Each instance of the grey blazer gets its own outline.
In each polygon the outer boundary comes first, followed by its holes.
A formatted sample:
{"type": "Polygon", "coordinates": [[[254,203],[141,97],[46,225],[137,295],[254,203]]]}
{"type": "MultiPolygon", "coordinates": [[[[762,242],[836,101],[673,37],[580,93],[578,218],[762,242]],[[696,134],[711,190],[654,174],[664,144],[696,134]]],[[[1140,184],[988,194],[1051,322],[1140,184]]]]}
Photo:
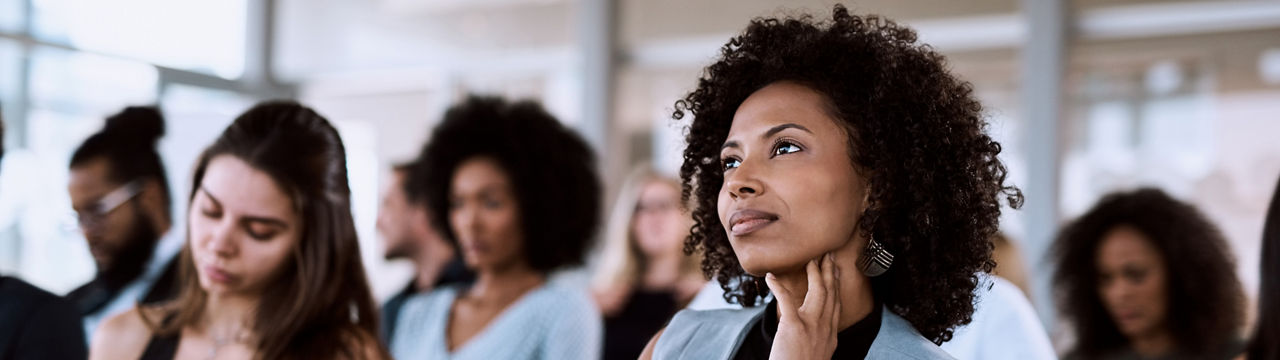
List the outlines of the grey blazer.
{"type": "MultiPolygon", "coordinates": [[[[655,344],[653,359],[658,360],[691,359],[730,360],[745,338],[751,326],[764,312],[764,306],[742,309],[698,310],[683,310],[675,315],[655,344]]],[[[867,359],[954,359],[939,347],[919,334],[912,325],[884,307],[880,329],[867,354],[867,359]]]]}

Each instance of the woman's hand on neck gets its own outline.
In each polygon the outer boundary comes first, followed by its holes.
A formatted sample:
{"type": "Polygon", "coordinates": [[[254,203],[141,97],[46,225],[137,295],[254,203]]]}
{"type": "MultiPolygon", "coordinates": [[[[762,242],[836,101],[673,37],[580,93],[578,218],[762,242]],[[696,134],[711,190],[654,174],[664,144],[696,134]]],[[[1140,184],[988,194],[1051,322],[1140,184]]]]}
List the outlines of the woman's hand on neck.
{"type": "MultiPolygon", "coordinates": [[[[851,240],[830,253],[832,257],[832,263],[841,275],[837,280],[841,309],[838,330],[846,329],[864,318],[871,313],[875,304],[869,278],[858,270],[856,264],[857,258],[861,252],[861,247],[865,246],[866,240],[851,240]]],[[[806,271],[806,266],[802,265],[790,271],[773,273],[776,283],[788,289],[798,289],[791,292],[791,304],[803,304],[805,295],[808,288],[808,275],[806,271]]],[[[774,291],[774,297],[781,296],[778,292],[774,291]]]]}

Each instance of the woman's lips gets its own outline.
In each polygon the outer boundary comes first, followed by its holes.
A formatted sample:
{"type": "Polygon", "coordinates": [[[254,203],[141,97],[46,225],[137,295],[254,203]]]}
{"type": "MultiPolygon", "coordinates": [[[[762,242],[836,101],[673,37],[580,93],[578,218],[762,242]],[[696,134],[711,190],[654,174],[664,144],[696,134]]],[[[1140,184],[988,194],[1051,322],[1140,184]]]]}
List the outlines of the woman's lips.
{"type": "Polygon", "coordinates": [[[205,266],[204,269],[205,275],[211,280],[215,282],[222,283],[226,284],[234,282],[237,278],[236,276],[231,274],[220,268],[213,266],[205,266]]]}
{"type": "Polygon", "coordinates": [[[779,218],[778,215],[757,210],[751,209],[745,209],[735,212],[730,218],[730,230],[733,236],[744,236],[756,231],[773,223],[779,218]]]}
{"type": "Polygon", "coordinates": [[[486,253],[490,250],[488,244],[482,241],[470,241],[465,244],[464,247],[467,251],[474,253],[486,253]]]}

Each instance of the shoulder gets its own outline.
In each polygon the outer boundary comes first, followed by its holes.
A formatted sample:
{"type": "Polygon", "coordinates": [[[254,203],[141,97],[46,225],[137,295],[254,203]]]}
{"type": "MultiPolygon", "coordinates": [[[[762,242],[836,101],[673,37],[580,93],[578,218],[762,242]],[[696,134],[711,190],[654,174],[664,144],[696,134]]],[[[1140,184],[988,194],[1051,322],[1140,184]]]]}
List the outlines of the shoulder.
{"type": "Polygon", "coordinates": [[[886,307],[883,311],[881,328],[868,353],[867,358],[935,359],[954,359],[954,357],[945,352],[936,344],[924,337],[907,321],[894,313],[886,307]]]}
{"type": "Polygon", "coordinates": [[[1008,281],[998,276],[990,275],[984,278],[990,285],[990,290],[980,296],[985,299],[989,298],[997,304],[1019,304],[1028,303],[1026,295],[1018,288],[1008,281]]]}
{"type": "Polygon", "coordinates": [[[561,304],[565,307],[588,305],[594,308],[594,302],[586,289],[579,287],[565,284],[549,283],[535,289],[530,298],[540,304],[561,304]]]}
{"type": "Polygon", "coordinates": [[[700,310],[684,309],[678,312],[671,320],[671,324],[676,324],[678,319],[681,323],[687,322],[692,323],[708,323],[742,325],[748,325],[765,310],[765,305],[746,308],[739,308],[700,310]]]}
{"type": "Polygon", "coordinates": [[[649,353],[655,357],[668,358],[729,358],[737,349],[748,330],[764,312],[764,305],[750,308],[732,309],[698,310],[685,309],[677,313],[660,333],[654,337],[649,353]]]}
{"type": "Polygon", "coordinates": [[[1040,327],[1037,315],[1026,296],[1016,286],[997,276],[984,276],[975,292],[975,307],[972,322],[965,327],[1001,328],[1013,331],[1040,327]]]}
{"type": "Polygon", "coordinates": [[[81,319],[79,311],[71,302],[18,279],[0,276],[0,324],[5,324],[0,330],[0,350],[18,358],[83,358],[87,351],[81,319]]]}
{"type": "Polygon", "coordinates": [[[658,331],[649,341],[646,345],[639,357],[640,360],[651,360],[654,354],[657,342],[665,331],[665,328],[658,331]]]}
{"type": "Polygon", "coordinates": [[[152,336],[152,332],[142,316],[144,310],[135,307],[127,311],[113,316],[105,320],[93,334],[90,350],[91,359],[110,359],[139,358],[152,336]]]}
{"type": "Polygon", "coordinates": [[[537,317],[547,320],[545,323],[553,327],[564,327],[599,328],[603,326],[599,310],[595,302],[585,289],[569,285],[547,284],[529,294],[528,304],[521,311],[529,312],[537,317]]]}
{"type": "Polygon", "coordinates": [[[34,316],[43,313],[65,312],[79,316],[78,311],[70,301],[41,289],[17,278],[5,277],[0,277],[0,293],[6,301],[5,307],[10,309],[16,315],[23,315],[34,316]]]}
{"type": "Polygon", "coordinates": [[[390,355],[376,336],[362,329],[356,328],[347,336],[346,340],[350,349],[353,349],[354,358],[349,360],[374,360],[391,359],[390,355]]]}
{"type": "Polygon", "coordinates": [[[389,308],[398,307],[404,303],[408,299],[412,297],[416,293],[401,291],[394,294],[394,295],[384,302],[382,308],[385,309],[389,308]]]}
{"type": "Polygon", "coordinates": [[[95,283],[91,281],[77,287],[64,295],[64,299],[65,298],[73,302],[77,302],[81,299],[87,296],[96,289],[95,283]]]}
{"type": "Polygon", "coordinates": [[[599,311],[595,302],[587,290],[576,286],[552,283],[548,283],[531,291],[524,300],[528,306],[524,306],[524,311],[531,311],[554,316],[579,315],[599,317],[599,311]]]}
{"type": "Polygon", "coordinates": [[[459,290],[457,285],[451,285],[449,286],[440,287],[428,292],[413,294],[406,296],[400,300],[401,309],[399,315],[400,319],[418,319],[431,314],[433,310],[440,310],[441,305],[445,308],[444,312],[447,314],[447,308],[454,300],[459,290]]]}
{"type": "Polygon", "coordinates": [[[17,299],[24,300],[29,299],[33,302],[42,302],[50,299],[57,298],[57,296],[36,287],[20,279],[6,276],[0,276],[0,293],[6,294],[6,299],[17,299]]]}
{"type": "Polygon", "coordinates": [[[696,310],[684,309],[675,314],[664,329],[665,338],[672,339],[690,339],[697,335],[711,334],[715,337],[733,336],[753,324],[764,311],[764,305],[749,308],[731,309],[696,310]]]}
{"type": "Polygon", "coordinates": [[[394,338],[388,340],[394,345],[403,337],[407,339],[421,338],[425,332],[433,331],[433,327],[445,320],[449,315],[452,304],[456,297],[457,289],[455,285],[438,288],[428,292],[415,294],[405,297],[401,303],[395,321],[395,329],[391,329],[394,338]]]}

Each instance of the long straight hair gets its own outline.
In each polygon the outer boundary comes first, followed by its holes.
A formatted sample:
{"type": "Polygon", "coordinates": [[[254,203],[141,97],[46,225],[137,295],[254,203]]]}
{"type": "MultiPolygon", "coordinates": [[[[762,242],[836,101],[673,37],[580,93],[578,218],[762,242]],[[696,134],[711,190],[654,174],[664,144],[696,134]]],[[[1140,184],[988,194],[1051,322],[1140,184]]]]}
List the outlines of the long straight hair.
{"type": "MultiPolygon", "coordinates": [[[[597,290],[624,289],[628,291],[634,290],[647,268],[648,262],[638,245],[633,228],[637,207],[644,188],[651,183],[658,183],[672,187],[677,193],[681,190],[679,181],[662,175],[656,172],[646,163],[632,169],[618,195],[608,219],[604,236],[603,246],[595,275],[592,280],[592,287],[597,290]]],[[[679,271],[679,280],[694,278],[703,280],[699,264],[700,255],[683,255],[679,271]]],[[[686,229],[693,226],[692,217],[682,226],[686,229]]],[[[687,213],[687,206],[680,205],[678,210],[687,213]]]]}
{"type": "MultiPolygon", "coordinates": [[[[234,121],[200,157],[195,169],[191,195],[194,200],[211,159],[220,156],[233,156],[266,173],[288,194],[303,222],[301,237],[290,258],[262,295],[251,326],[257,336],[254,345],[259,359],[300,359],[345,357],[351,359],[367,357],[370,345],[385,357],[385,351],[376,345],[377,317],[373,299],[365,275],[352,216],[344,147],[338,134],[328,121],[309,108],[293,102],[266,102],[253,107],[234,121]]],[[[202,323],[208,294],[200,287],[188,240],[180,255],[181,288],[178,299],[165,308],[166,319],[147,322],[157,334],[177,335],[184,328],[202,323]]]]}

